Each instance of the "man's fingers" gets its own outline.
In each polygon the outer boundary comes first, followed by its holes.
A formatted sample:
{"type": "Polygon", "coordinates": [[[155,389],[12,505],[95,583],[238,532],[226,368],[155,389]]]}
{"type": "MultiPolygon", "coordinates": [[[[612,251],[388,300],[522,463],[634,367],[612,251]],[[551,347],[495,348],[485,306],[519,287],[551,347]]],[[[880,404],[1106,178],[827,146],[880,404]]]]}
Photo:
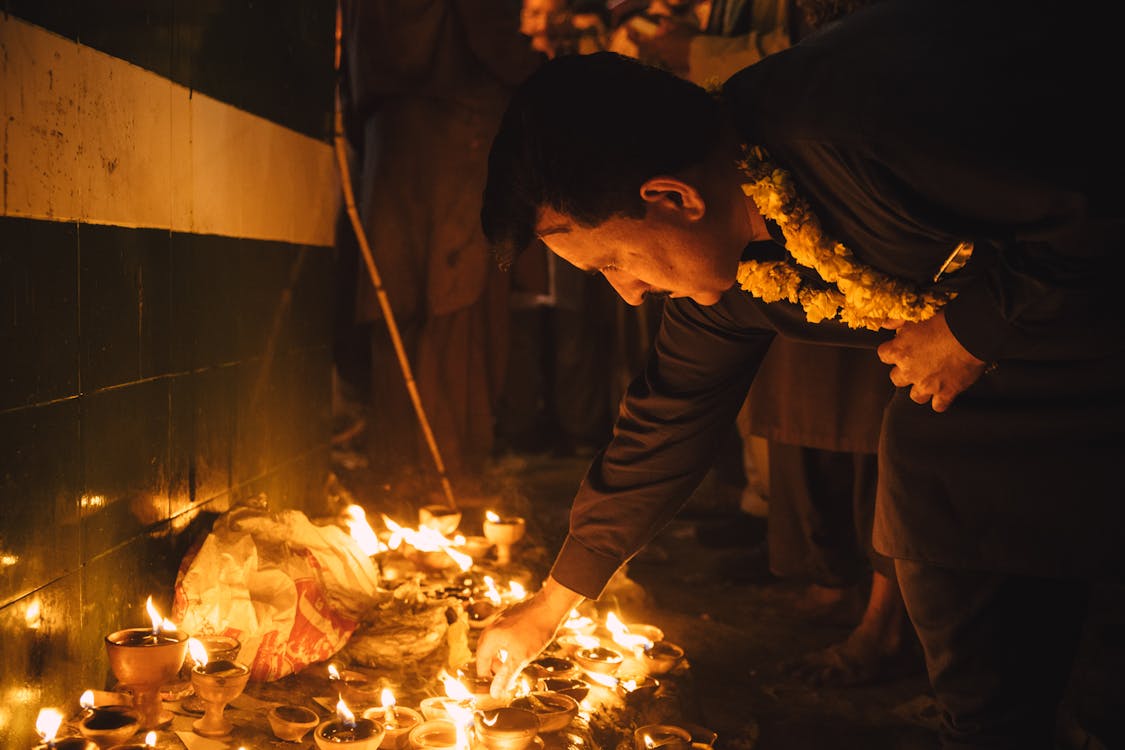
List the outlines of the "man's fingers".
{"type": "Polygon", "coordinates": [[[927,403],[931,399],[931,394],[923,389],[918,385],[914,385],[910,391],[910,397],[912,401],[921,404],[927,403]]]}
{"type": "Polygon", "coordinates": [[[889,377],[893,384],[898,387],[904,387],[910,385],[911,381],[904,374],[901,368],[896,366],[890,370],[889,377]]]}
{"type": "Polygon", "coordinates": [[[894,342],[890,341],[882,344],[876,348],[876,352],[880,361],[886,364],[896,364],[896,356],[895,347],[893,346],[894,342]]]}
{"type": "Polygon", "coordinates": [[[931,405],[935,412],[943,412],[948,409],[952,402],[952,398],[934,394],[931,405]]]}

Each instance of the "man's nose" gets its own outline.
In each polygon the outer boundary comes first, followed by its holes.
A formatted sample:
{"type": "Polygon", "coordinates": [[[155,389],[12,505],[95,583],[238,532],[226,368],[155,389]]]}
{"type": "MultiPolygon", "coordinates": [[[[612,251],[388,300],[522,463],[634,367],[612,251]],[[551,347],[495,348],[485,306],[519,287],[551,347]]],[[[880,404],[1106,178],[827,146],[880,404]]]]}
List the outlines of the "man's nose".
{"type": "Polygon", "coordinates": [[[631,306],[640,306],[643,302],[644,295],[648,288],[642,281],[628,274],[616,270],[602,272],[605,278],[624,301],[631,306]]]}

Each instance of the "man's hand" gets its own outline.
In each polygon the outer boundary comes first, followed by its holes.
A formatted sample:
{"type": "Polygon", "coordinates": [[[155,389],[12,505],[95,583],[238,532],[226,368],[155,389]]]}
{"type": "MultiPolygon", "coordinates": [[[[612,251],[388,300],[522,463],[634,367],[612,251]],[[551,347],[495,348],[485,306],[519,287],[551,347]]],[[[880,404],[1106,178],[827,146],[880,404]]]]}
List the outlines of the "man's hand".
{"type": "Polygon", "coordinates": [[[698,30],[685,23],[662,18],[653,34],[647,34],[630,26],[626,27],[628,37],[636,46],[638,59],[650,64],[658,66],[683,77],[689,72],[689,55],[691,40],[698,34],[698,30]]]}
{"type": "Polygon", "coordinates": [[[535,658],[550,641],[560,625],[574,608],[583,601],[583,597],[548,578],[539,592],[530,598],[509,607],[490,625],[483,630],[478,640],[476,655],[478,677],[493,676],[490,692],[497,700],[510,695],[523,668],[535,658]]]}
{"type": "Polygon", "coordinates": [[[986,364],[968,352],[955,338],[946,323],[943,311],[929,320],[919,323],[904,323],[900,321],[886,324],[886,328],[897,330],[894,338],[878,347],[877,352],[881,361],[892,366],[889,377],[895,385],[901,387],[911,386],[910,398],[917,403],[924,404],[932,399],[932,408],[939,413],[947,410],[956,397],[978,379],[985,370],[986,364]]]}

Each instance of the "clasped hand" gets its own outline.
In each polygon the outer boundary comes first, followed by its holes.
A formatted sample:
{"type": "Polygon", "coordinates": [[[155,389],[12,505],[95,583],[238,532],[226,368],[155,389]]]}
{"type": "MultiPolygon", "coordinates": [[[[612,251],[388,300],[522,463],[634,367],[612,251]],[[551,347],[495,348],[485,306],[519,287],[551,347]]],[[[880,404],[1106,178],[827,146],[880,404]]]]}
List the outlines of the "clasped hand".
{"type": "Polygon", "coordinates": [[[887,323],[884,327],[896,331],[895,338],[878,346],[877,353],[881,361],[892,366],[889,379],[898,387],[910,387],[910,399],[922,405],[929,401],[935,412],[945,412],[956,397],[976,381],[986,369],[986,363],[968,352],[951,333],[942,311],[928,320],[918,323],[895,321],[887,323]]]}

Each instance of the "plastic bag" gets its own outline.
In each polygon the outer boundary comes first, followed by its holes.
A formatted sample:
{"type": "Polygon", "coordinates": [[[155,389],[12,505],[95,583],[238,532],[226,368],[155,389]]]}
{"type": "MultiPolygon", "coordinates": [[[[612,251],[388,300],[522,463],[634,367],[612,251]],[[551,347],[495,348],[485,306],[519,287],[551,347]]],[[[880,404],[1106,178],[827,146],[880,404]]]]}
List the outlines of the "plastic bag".
{"type": "Polygon", "coordinates": [[[242,643],[239,661],[250,666],[253,681],[272,681],[301,670],[308,665],[329,658],[347,643],[362,617],[389,594],[380,588],[378,571],[356,542],[338,526],[315,526],[302,512],[290,510],[271,513],[260,500],[252,504],[236,506],[216,519],[210,532],[194,555],[186,557],[177,576],[172,618],[182,630],[190,634],[217,633],[233,636],[242,643]]]}

